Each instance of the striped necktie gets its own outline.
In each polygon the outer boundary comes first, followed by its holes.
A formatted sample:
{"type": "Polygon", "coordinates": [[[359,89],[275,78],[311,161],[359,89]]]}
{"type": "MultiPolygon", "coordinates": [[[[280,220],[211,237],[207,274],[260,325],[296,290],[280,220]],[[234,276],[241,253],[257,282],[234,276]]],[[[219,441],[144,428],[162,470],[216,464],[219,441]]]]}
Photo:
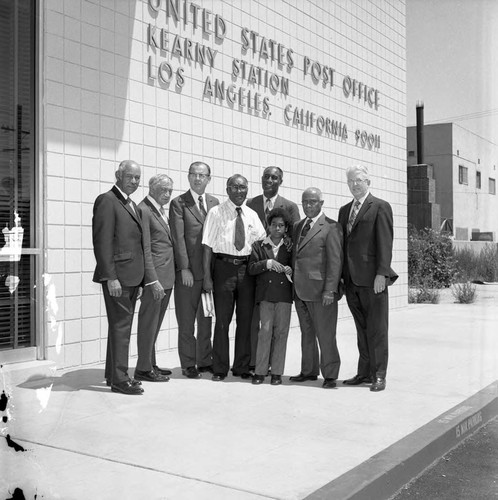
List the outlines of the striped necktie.
{"type": "Polygon", "coordinates": [[[245,245],[245,234],[244,223],[242,219],[242,209],[239,207],[236,208],[237,214],[235,225],[235,233],[234,242],[235,248],[239,251],[243,249],[245,245]]]}
{"type": "Polygon", "coordinates": [[[347,226],[347,231],[348,235],[351,233],[352,227],[354,223],[360,208],[360,202],[357,200],[354,204],[347,226]]]}
{"type": "Polygon", "coordinates": [[[200,195],[198,198],[200,211],[203,216],[206,216],[207,214],[206,210],[204,205],[202,196],[200,195]]]}

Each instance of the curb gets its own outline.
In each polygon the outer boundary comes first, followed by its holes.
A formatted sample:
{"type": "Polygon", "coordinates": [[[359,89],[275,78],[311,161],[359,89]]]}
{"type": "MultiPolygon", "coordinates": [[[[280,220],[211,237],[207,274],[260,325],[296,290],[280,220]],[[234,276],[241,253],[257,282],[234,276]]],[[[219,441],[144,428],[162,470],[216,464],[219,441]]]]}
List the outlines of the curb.
{"type": "Polygon", "coordinates": [[[456,446],[498,414],[498,379],[474,395],[399,441],[356,467],[307,496],[305,500],[385,500],[391,497],[440,457],[456,446]]]}

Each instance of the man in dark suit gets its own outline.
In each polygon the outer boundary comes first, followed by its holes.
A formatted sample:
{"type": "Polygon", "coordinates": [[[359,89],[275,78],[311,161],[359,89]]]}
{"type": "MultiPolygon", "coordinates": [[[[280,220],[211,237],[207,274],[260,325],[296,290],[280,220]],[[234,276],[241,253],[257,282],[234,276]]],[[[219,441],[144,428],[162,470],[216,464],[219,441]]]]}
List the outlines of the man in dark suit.
{"type": "Polygon", "coordinates": [[[128,366],[129,344],[135,305],[144,276],[144,259],[140,210],[129,197],[139,186],[141,174],[140,166],[132,160],[124,160],[115,173],[116,183],[111,190],[98,196],[94,204],[92,224],[92,233],[96,267],[92,281],[102,284],[105,304],[109,324],[105,373],[105,377],[113,392],[128,394],[143,394],[140,382],[130,379],[127,372],[128,366]]]}
{"type": "Polygon", "coordinates": [[[176,263],[175,300],[175,309],[178,325],[178,351],[181,365],[184,375],[189,378],[199,378],[199,372],[212,372],[211,317],[205,317],[201,302],[204,274],[202,262],[203,251],[202,244],[202,233],[205,219],[208,211],[219,203],[218,199],[204,192],[210,181],[210,167],[204,162],[195,162],[190,165],[188,176],[190,189],[173,200],[170,205],[170,219],[176,263]],[[194,334],[194,325],[197,318],[197,339],[194,334]]]}
{"type": "Polygon", "coordinates": [[[341,208],[339,212],[339,221],[344,231],[344,261],[343,276],[345,284],[347,301],[356,325],[359,354],[358,371],[354,377],[343,381],[345,385],[359,385],[363,383],[373,383],[369,390],[376,392],[384,390],[386,386],[386,374],[388,359],[388,285],[393,283],[398,277],[391,268],[393,240],[393,216],[391,206],[385,201],[375,197],[369,193],[370,181],[367,168],[358,164],[346,170],[348,186],[354,198],[351,202],[341,208]]]}
{"type": "Polygon", "coordinates": [[[322,211],[323,201],[321,191],[317,188],[308,188],[302,194],[302,204],[306,218],[295,224],[293,234],[293,258],[295,305],[299,320],[302,336],[301,341],[302,353],[301,374],[289,378],[295,382],[303,382],[309,380],[316,380],[320,369],[324,379],[323,388],[335,388],[341,362],[336,342],[336,329],[338,309],[339,285],[342,269],[343,252],[342,247],[342,228],[338,223],[327,217],[322,211]],[[320,364],[317,345],[317,339],[320,347],[320,364]]]}
{"type": "Polygon", "coordinates": [[[298,205],[278,194],[278,191],[283,181],[283,172],[279,167],[271,166],[265,169],[261,179],[263,194],[255,197],[247,201],[247,206],[256,211],[264,227],[267,231],[268,227],[266,218],[268,213],[274,208],[279,208],[287,211],[292,224],[300,220],[300,215],[298,205]]]}
{"type": "MultiPolygon", "coordinates": [[[[270,166],[264,169],[261,182],[263,193],[247,201],[247,206],[253,209],[258,215],[265,229],[268,234],[268,225],[267,216],[273,208],[285,209],[291,222],[287,237],[291,238],[292,228],[294,223],[300,220],[300,215],[298,205],[278,194],[279,189],[283,181],[283,171],[278,167],[270,166]]],[[[251,329],[251,359],[250,366],[253,370],[256,362],[256,354],[260,321],[259,304],[255,304],[251,329]]]]}
{"type": "Polygon", "coordinates": [[[142,215],[142,219],[145,265],[145,284],[139,309],[137,335],[138,358],[134,376],[136,380],[155,382],[165,382],[169,380],[170,370],[158,368],[156,361],[155,345],[167,309],[174,283],[175,269],[172,238],[164,207],[170,200],[173,188],[173,181],[166,174],[159,174],[149,179],[149,193],[139,205],[142,215]]]}

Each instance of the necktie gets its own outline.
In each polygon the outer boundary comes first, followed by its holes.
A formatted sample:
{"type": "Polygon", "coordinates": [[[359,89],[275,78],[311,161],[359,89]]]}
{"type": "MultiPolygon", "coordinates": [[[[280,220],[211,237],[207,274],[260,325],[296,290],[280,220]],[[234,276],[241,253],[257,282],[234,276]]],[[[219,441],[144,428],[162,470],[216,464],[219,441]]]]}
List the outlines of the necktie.
{"type": "Polygon", "coordinates": [[[205,209],[202,196],[199,196],[198,198],[200,211],[203,216],[206,216],[207,214],[206,209],[205,209]]]}
{"type": "Polygon", "coordinates": [[[351,231],[360,207],[360,202],[357,200],[354,204],[347,226],[347,232],[349,235],[351,231]]]}
{"type": "Polygon", "coordinates": [[[235,248],[239,251],[243,249],[245,245],[245,236],[244,223],[242,219],[242,211],[240,207],[236,207],[237,215],[235,225],[235,233],[234,242],[235,248]]]}
{"type": "Polygon", "coordinates": [[[162,205],[159,210],[162,217],[164,221],[168,224],[168,219],[167,217],[164,209],[162,205]]]}
{"type": "Polygon", "coordinates": [[[129,196],[126,200],[126,203],[129,204],[133,212],[136,214],[136,212],[131,199],[129,196]]]}
{"type": "Polygon", "coordinates": [[[272,203],[270,198],[267,198],[266,201],[265,216],[268,216],[268,214],[272,209],[272,203]]]}
{"type": "Polygon", "coordinates": [[[302,230],[299,242],[300,245],[309,231],[311,226],[311,219],[308,218],[302,230]]]}

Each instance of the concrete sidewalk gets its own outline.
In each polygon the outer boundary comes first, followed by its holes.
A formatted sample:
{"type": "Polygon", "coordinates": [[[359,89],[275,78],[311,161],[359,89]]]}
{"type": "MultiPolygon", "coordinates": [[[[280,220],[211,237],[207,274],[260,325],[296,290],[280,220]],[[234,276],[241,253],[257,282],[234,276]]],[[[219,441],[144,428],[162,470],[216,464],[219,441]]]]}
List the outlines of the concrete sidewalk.
{"type": "MultiPolygon", "coordinates": [[[[495,412],[498,393],[498,285],[478,285],[478,300],[472,305],[455,304],[447,292],[439,305],[412,305],[390,313],[390,357],[387,391],[372,394],[366,386],[350,387],[339,384],[336,390],[322,390],[320,381],[292,385],[286,377],[300,372],[300,333],[295,327],[290,334],[283,386],[253,386],[249,381],[228,377],[225,382],[213,383],[208,376],[196,381],[181,376],[176,351],[161,356],[159,365],[176,366],[171,382],[164,384],[144,383],[144,396],[128,396],[112,393],[103,381],[102,366],[59,372],[47,379],[18,380],[3,366],[3,389],[9,397],[2,432],[25,450],[15,451],[4,439],[0,451],[0,499],[10,498],[18,486],[27,498],[64,499],[191,499],[198,498],[235,499],[380,498],[392,491],[397,480],[417,473],[414,468],[427,466],[431,455],[423,450],[438,450],[433,444],[444,435],[457,439],[483,423],[495,412]],[[418,458],[412,469],[400,468],[412,455],[418,458]]],[[[350,318],[338,323],[338,342],[342,359],[341,380],[356,374],[357,353],[354,325],[350,318]]]]}

